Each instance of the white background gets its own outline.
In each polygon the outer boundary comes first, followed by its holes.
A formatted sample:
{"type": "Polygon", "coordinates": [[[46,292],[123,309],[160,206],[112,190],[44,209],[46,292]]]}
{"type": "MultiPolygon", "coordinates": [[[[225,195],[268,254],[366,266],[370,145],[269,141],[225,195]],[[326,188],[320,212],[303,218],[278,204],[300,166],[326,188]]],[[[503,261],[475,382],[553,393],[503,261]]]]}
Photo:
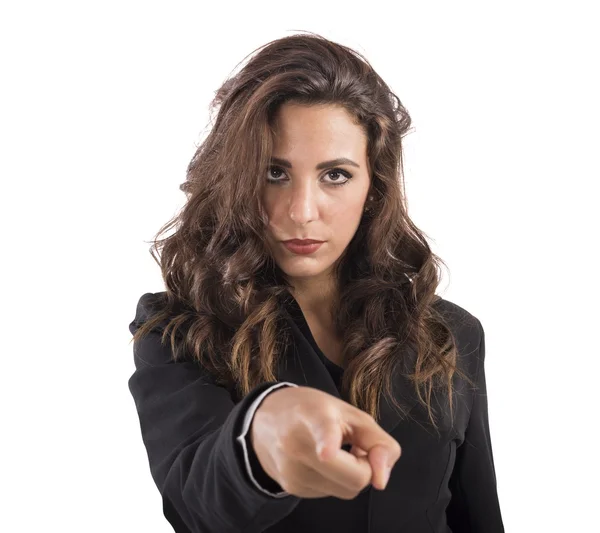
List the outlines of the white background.
{"type": "Polygon", "coordinates": [[[438,293],[479,317],[486,332],[489,409],[500,500],[507,532],[600,531],[597,520],[599,466],[596,434],[598,422],[598,213],[600,90],[598,20],[593,2],[370,2],[354,4],[287,2],[216,3],[214,8],[199,2],[119,2],[5,2],[0,9],[0,124],[3,306],[2,431],[2,532],[169,532],[158,492],[151,479],[134,404],[126,385],[133,368],[129,328],[140,294],[164,290],[159,270],[149,253],[149,241],[186,199],[178,187],[208,119],[208,104],[218,86],[245,56],[265,42],[302,30],[313,31],[363,52],[400,98],[413,119],[413,131],[406,139],[406,177],[410,214],[451,269],[438,293]]]}

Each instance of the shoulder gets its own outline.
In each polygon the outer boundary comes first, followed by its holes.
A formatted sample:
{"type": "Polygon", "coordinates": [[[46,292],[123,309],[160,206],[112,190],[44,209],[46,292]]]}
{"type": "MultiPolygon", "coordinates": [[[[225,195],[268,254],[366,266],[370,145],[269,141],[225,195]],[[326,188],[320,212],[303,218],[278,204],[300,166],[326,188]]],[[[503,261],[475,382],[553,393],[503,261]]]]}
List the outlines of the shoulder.
{"type": "Polygon", "coordinates": [[[438,299],[434,302],[433,307],[444,321],[452,333],[456,342],[459,355],[470,369],[470,373],[476,374],[480,360],[484,357],[484,352],[481,348],[484,340],[484,332],[482,324],[478,317],[465,308],[454,302],[438,296],[438,299]]]}
{"type": "Polygon", "coordinates": [[[438,296],[436,301],[432,304],[435,310],[447,323],[454,333],[479,338],[481,333],[482,325],[479,319],[475,315],[465,308],[454,302],[438,296]]]}
{"type": "Polygon", "coordinates": [[[190,362],[192,358],[186,348],[177,352],[177,359],[173,354],[184,340],[185,332],[185,325],[177,324],[177,331],[170,330],[170,334],[165,335],[165,331],[174,318],[174,314],[184,311],[184,305],[177,303],[169,306],[166,290],[154,293],[148,292],[143,294],[138,298],[135,310],[135,316],[129,325],[129,330],[133,336],[140,328],[150,321],[159,313],[168,310],[160,319],[153,322],[150,328],[142,335],[135,339],[133,351],[135,361],[137,366],[160,365],[177,361],[190,362]]]}
{"type": "MultiPolygon", "coordinates": [[[[168,303],[166,291],[156,292],[157,293],[148,292],[141,295],[137,302],[135,310],[135,315],[129,326],[130,331],[133,335],[139,328],[156,314],[165,309],[168,303]]],[[[168,323],[168,317],[166,317],[155,325],[153,329],[159,331],[164,330],[168,323]]]]}
{"type": "Polygon", "coordinates": [[[134,322],[140,325],[144,323],[166,303],[166,291],[156,293],[148,292],[141,295],[138,300],[136,306],[134,322]]]}

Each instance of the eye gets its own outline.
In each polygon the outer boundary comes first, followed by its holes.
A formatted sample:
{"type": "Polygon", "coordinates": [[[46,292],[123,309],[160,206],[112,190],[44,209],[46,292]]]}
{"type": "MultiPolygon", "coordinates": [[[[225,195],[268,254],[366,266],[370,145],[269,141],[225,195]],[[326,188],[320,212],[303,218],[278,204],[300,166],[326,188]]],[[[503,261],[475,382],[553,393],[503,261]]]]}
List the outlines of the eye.
{"type": "MultiPolygon", "coordinates": [[[[341,186],[346,184],[352,178],[352,174],[340,168],[333,168],[335,169],[328,170],[324,176],[329,176],[330,181],[326,182],[328,185],[335,186],[341,186]],[[340,179],[340,175],[345,178],[342,182],[340,179]]],[[[270,166],[268,170],[268,175],[267,182],[277,184],[288,180],[277,177],[282,174],[285,176],[285,172],[282,168],[275,166],[270,166]]]]}
{"type": "Polygon", "coordinates": [[[337,175],[330,183],[331,185],[338,186],[346,184],[352,177],[352,174],[344,170],[337,168],[328,171],[326,175],[330,176],[332,175],[337,175]],[[345,180],[344,181],[340,181],[339,175],[344,176],[345,180]]]}
{"type": "Polygon", "coordinates": [[[277,182],[284,181],[276,177],[274,179],[273,176],[273,171],[275,171],[274,174],[278,174],[280,172],[284,173],[283,172],[283,171],[280,167],[272,166],[267,170],[268,176],[267,180],[270,182],[277,182]]]}

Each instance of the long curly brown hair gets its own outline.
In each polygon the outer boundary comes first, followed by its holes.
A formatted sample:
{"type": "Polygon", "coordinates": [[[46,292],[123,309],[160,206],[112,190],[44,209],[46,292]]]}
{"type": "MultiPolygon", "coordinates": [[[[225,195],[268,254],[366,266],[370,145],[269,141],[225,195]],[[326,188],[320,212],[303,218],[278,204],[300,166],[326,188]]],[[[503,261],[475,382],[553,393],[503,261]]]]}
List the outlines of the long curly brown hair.
{"type": "Polygon", "coordinates": [[[384,391],[394,406],[403,410],[391,393],[390,375],[401,361],[406,342],[414,346],[418,359],[405,375],[411,379],[433,425],[437,428],[430,398],[435,387],[447,391],[451,415],[453,410],[453,373],[466,377],[457,367],[457,346],[451,330],[434,306],[443,261],[430,250],[425,237],[408,216],[404,191],[402,139],[411,126],[411,118],[401,102],[360,53],[311,32],[279,38],[259,48],[239,72],[230,76],[218,90],[210,107],[212,128],[188,165],[185,181],[180,187],[188,200],[179,213],[159,230],[149,251],[160,267],[166,287],[166,305],[136,331],[132,342],[145,335],[161,321],[168,319],[161,339],[165,345],[169,334],[174,361],[185,351],[211,372],[217,382],[234,389],[241,398],[261,382],[274,381],[277,359],[286,342],[281,302],[289,295],[290,285],[274,260],[266,242],[267,217],[260,202],[273,145],[273,118],[282,103],[343,105],[368,135],[367,155],[372,173],[369,195],[374,198],[349,245],[334,266],[339,296],[333,304],[335,328],[343,341],[343,356],[346,363],[342,387],[350,403],[378,419],[380,391],[384,391]],[[158,238],[175,228],[170,237],[158,238]]]}

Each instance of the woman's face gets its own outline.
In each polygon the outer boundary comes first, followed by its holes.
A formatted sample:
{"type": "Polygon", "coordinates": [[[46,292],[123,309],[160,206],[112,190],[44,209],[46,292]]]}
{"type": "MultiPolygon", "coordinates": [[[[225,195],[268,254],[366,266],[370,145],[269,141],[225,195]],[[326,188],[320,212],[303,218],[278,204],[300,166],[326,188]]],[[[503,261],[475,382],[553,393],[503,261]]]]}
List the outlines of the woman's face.
{"type": "Polygon", "coordinates": [[[343,107],[327,105],[308,106],[286,103],[280,107],[274,122],[275,135],[271,166],[267,173],[263,197],[263,205],[268,216],[268,244],[278,265],[289,278],[306,279],[311,278],[326,279],[330,273],[331,268],[350,242],[359,226],[370,185],[370,174],[367,165],[367,136],[361,127],[353,123],[351,116],[343,107]],[[324,241],[316,251],[305,255],[289,249],[281,242],[292,239],[309,239],[324,241]],[[340,158],[347,158],[344,162],[326,163],[340,158]]]}

